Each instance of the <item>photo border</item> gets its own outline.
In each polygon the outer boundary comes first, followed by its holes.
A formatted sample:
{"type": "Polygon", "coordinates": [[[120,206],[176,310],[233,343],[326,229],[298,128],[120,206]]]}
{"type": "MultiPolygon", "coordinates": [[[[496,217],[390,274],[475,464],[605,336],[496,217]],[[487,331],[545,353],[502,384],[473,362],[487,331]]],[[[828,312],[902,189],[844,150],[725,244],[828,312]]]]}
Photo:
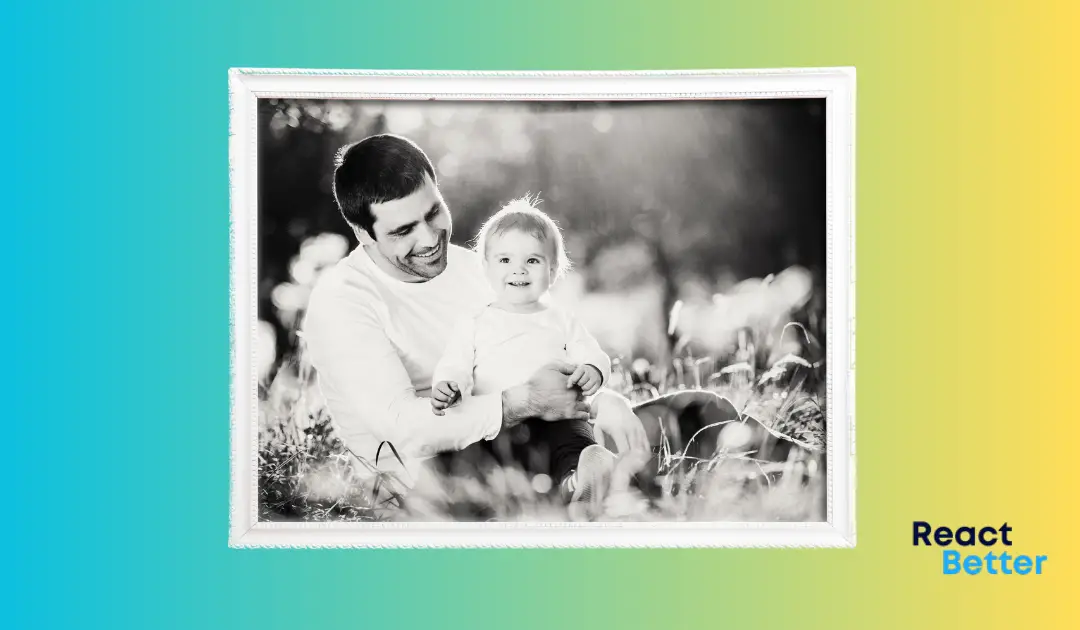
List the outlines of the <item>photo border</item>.
{"type": "Polygon", "coordinates": [[[845,67],[747,70],[474,72],[470,71],[301,70],[233,68],[229,70],[230,282],[231,388],[230,470],[231,474],[229,547],[471,548],[568,547],[643,548],[775,547],[808,548],[855,546],[855,428],[854,417],[855,281],[854,206],[855,68],[845,67]],[[469,100],[736,100],[821,97],[826,99],[826,265],[826,322],[827,408],[826,431],[827,506],[825,523],[734,522],[484,523],[300,523],[258,522],[258,388],[254,339],[257,328],[257,217],[257,99],[264,98],[392,100],[396,101],[469,100]]]}

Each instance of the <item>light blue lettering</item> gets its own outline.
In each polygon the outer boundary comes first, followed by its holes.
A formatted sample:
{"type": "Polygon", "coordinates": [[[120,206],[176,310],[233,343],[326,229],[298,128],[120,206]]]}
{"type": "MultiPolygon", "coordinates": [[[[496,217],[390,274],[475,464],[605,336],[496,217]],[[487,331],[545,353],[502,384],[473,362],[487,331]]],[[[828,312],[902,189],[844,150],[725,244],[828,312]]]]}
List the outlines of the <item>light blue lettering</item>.
{"type": "Polygon", "coordinates": [[[981,572],[981,563],[982,559],[978,556],[974,555],[970,555],[965,558],[964,563],[964,571],[970,575],[975,575],[981,572]]]}
{"type": "Polygon", "coordinates": [[[943,573],[946,575],[953,575],[959,573],[960,569],[960,552],[953,550],[943,550],[943,573]]]}
{"type": "Polygon", "coordinates": [[[1032,561],[1030,557],[1026,555],[1017,555],[1014,561],[1014,566],[1015,572],[1019,575],[1025,575],[1029,574],[1032,566],[1032,561]]]}

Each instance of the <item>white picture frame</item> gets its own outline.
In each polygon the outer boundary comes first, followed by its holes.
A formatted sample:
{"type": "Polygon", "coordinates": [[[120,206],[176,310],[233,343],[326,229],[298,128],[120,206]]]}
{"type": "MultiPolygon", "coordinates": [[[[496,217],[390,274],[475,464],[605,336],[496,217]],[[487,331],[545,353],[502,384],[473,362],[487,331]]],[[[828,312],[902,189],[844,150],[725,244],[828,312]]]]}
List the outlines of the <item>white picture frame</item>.
{"type": "Polygon", "coordinates": [[[855,70],[851,68],[602,72],[513,72],[233,69],[229,70],[231,229],[231,436],[230,547],[407,547],[854,547],[856,539],[855,512],[854,331],[855,70]],[[827,393],[828,427],[826,438],[827,492],[826,522],[816,523],[512,523],[283,523],[258,521],[257,462],[258,418],[254,336],[257,324],[257,98],[336,98],[489,100],[752,99],[822,97],[826,100],[827,160],[827,393]]]}

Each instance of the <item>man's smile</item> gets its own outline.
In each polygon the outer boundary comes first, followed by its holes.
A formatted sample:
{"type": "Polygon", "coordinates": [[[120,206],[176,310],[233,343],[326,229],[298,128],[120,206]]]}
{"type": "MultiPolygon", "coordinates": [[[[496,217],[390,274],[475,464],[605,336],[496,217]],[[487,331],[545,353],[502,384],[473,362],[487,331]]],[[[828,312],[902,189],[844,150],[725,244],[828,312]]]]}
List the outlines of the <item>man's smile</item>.
{"type": "Polygon", "coordinates": [[[414,253],[412,256],[415,258],[425,259],[429,259],[433,258],[437,256],[441,253],[442,249],[442,243],[440,243],[423,254],[419,253],[414,253]]]}

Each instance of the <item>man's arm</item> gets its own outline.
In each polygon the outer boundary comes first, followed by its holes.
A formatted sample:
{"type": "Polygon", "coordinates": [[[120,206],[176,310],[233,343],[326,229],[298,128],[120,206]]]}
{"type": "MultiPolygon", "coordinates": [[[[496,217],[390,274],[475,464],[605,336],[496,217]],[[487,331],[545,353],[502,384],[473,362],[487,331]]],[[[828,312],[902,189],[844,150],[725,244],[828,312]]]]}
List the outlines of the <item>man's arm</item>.
{"type": "Polygon", "coordinates": [[[475,355],[474,333],[475,325],[475,319],[469,315],[461,318],[455,325],[448,341],[443,355],[433,372],[432,385],[444,381],[448,381],[456,383],[463,398],[471,394],[473,383],[472,379],[475,355]]]}
{"type": "Polygon", "coordinates": [[[569,419],[590,420],[590,405],[583,401],[580,389],[568,387],[566,377],[572,375],[575,366],[564,362],[556,362],[543,367],[533,374],[526,383],[509,388],[502,393],[504,419],[503,426],[509,428],[525,420],[534,418],[546,421],[559,421],[569,419]]]}
{"type": "MultiPolygon", "coordinates": [[[[405,367],[374,313],[366,305],[332,295],[313,296],[304,325],[306,353],[317,372],[327,398],[331,415],[346,433],[365,432],[392,443],[402,456],[429,457],[443,451],[460,450],[475,442],[494,437],[502,426],[502,397],[498,394],[470,397],[455,408],[456,413],[440,417],[433,413],[429,399],[417,396],[405,367]]],[[[363,456],[374,457],[374,452],[363,456]]]]}

